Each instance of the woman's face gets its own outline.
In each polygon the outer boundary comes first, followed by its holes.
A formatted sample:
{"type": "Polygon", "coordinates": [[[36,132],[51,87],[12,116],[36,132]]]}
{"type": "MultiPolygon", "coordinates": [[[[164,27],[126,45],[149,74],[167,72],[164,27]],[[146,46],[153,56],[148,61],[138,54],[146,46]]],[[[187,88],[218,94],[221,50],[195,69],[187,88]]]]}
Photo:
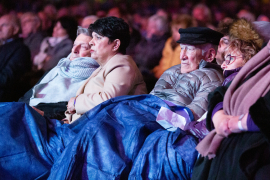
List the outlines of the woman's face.
{"type": "Polygon", "coordinates": [[[114,44],[113,42],[109,42],[109,38],[104,36],[102,36],[94,32],[92,34],[93,39],[89,43],[91,47],[90,53],[91,51],[91,57],[97,61],[100,65],[102,65],[107,62],[108,59],[116,53],[117,49],[114,49],[114,44]]]}
{"type": "Polygon", "coordinates": [[[55,26],[54,27],[52,36],[55,37],[63,37],[67,35],[67,31],[63,28],[60,22],[57,22],[55,26]]]}
{"type": "Polygon", "coordinates": [[[225,53],[224,59],[225,59],[221,66],[223,70],[230,70],[238,68],[244,66],[245,63],[243,59],[242,54],[240,51],[236,50],[228,49],[225,53]]]}

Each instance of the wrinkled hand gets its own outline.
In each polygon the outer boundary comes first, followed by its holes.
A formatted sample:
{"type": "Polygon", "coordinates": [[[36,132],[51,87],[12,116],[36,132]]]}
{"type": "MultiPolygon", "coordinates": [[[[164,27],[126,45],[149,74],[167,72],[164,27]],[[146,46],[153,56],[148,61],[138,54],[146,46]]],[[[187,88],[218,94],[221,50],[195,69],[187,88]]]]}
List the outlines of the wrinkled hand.
{"type": "Polygon", "coordinates": [[[240,133],[241,131],[238,126],[239,116],[233,116],[229,119],[228,126],[229,128],[232,133],[240,133]]]}
{"type": "MultiPolygon", "coordinates": [[[[228,126],[231,132],[236,133],[238,133],[243,132],[239,129],[238,125],[239,117],[241,116],[231,116],[231,117],[228,123],[228,126]]],[[[247,120],[248,114],[244,114],[246,115],[242,118],[241,123],[244,130],[247,130],[247,120]]]]}
{"type": "Polygon", "coordinates": [[[70,114],[75,114],[76,112],[75,106],[74,105],[75,97],[72,97],[69,101],[67,106],[67,110],[68,110],[70,114]]]}
{"type": "Polygon", "coordinates": [[[217,133],[218,134],[222,136],[226,137],[231,134],[231,132],[228,126],[228,123],[230,119],[233,116],[226,115],[223,110],[220,110],[216,112],[213,117],[213,123],[215,127],[215,129],[217,133]]]}

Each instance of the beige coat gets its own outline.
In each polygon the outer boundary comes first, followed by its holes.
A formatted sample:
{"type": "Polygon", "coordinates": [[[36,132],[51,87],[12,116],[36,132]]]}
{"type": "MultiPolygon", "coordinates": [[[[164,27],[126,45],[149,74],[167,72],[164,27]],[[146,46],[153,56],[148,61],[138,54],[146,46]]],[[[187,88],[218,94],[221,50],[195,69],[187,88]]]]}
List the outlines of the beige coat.
{"type": "Polygon", "coordinates": [[[128,95],[132,95],[147,94],[146,86],[143,80],[143,78],[140,72],[132,58],[130,56],[126,55],[117,54],[110,59],[103,67],[100,67],[93,72],[92,74],[84,83],[79,89],[76,94],[77,96],[75,106],[76,114],[71,115],[66,112],[67,119],[73,122],[86,112],[101,103],[109,99],[119,96],[128,95]]]}

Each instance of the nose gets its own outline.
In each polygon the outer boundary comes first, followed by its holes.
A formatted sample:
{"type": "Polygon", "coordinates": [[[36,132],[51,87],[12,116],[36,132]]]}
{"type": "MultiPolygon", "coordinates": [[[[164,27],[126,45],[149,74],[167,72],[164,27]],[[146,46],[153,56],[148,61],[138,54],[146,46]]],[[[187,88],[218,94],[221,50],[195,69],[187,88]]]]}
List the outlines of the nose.
{"type": "Polygon", "coordinates": [[[93,39],[94,39],[93,37],[89,43],[90,46],[93,46],[94,44],[93,39]]]}
{"type": "Polygon", "coordinates": [[[185,48],[181,50],[180,55],[180,59],[182,60],[186,60],[187,58],[186,49],[185,48]]]}
{"type": "Polygon", "coordinates": [[[80,45],[77,45],[73,47],[73,53],[75,54],[79,54],[80,50],[80,45]]]}
{"type": "Polygon", "coordinates": [[[225,69],[227,66],[225,62],[226,61],[224,61],[221,66],[222,69],[225,69]]]}

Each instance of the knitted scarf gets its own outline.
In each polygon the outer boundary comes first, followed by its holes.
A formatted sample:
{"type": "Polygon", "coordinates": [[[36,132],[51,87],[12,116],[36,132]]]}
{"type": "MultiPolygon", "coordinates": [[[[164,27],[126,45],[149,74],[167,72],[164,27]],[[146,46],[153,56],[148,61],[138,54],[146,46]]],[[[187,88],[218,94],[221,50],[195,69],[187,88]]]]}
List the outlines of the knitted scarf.
{"type": "Polygon", "coordinates": [[[33,91],[32,97],[30,99],[30,106],[35,106],[40,103],[55,103],[59,102],[68,101],[70,98],[75,96],[78,89],[83,82],[99,67],[98,63],[93,59],[89,57],[83,57],[77,58],[71,61],[69,60],[70,55],[66,58],[62,58],[59,62],[56,67],[55,67],[42,79],[40,83],[34,86],[33,91]]]}

